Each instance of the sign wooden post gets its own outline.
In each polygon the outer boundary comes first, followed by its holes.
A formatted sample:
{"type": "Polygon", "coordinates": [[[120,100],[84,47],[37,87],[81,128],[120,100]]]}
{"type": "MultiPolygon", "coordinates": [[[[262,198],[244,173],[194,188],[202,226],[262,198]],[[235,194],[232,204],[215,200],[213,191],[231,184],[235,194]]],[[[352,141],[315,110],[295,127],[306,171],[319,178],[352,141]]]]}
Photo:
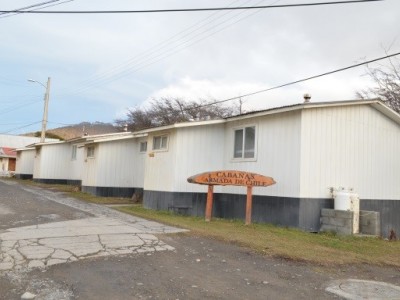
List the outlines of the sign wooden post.
{"type": "Polygon", "coordinates": [[[213,185],[209,185],[208,187],[207,200],[206,204],[205,221],[209,222],[210,221],[211,221],[212,212],[213,202],[213,185]]]}
{"type": "Polygon", "coordinates": [[[245,186],[247,187],[246,207],[246,217],[245,224],[247,225],[251,224],[252,210],[252,187],[264,187],[276,184],[273,178],[249,172],[227,170],[229,171],[218,171],[202,173],[192,176],[187,179],[189,183],[194,183],[208,185],[207,202],[206,201],[205,219],[208,223],[211,219],[213,202],[213,185],[222,185],[245,186]]]}
{"type": "Polygon", "coordinates": [[[252,210],[252,186],[247,186],[247,190],[246,205],[246,215],[245,224],[247,225],[251,224],[252,210]]]}

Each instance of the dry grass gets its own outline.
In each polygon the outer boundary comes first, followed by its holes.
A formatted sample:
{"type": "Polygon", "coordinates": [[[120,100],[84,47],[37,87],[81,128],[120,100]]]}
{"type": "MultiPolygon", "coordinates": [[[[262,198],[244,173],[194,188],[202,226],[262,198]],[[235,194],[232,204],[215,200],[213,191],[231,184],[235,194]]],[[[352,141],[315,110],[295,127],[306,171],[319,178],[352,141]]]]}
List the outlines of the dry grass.
{"type": "Polygon", "coordinates": [[[290,260],[308,262],[325,265],[350,264],[364,264],[383,265],[400,267],[400,242],[389,242],[378,238],[345,236],[339,236],[327,233],[321,234],[308,233],[292,228],[285,228],[264,224],[253,224],[249,226],[244,225],[243,221],[233,220],[214,219],[210,222],[205,222],[203,218],[187,217],[170,213],[144,209],[140,204],[127,207],[119,207],[118,210],[138,216],[158,221],[175,226],[179,226],[190,230],[192,234],[220,240],[241,245],[268,256],[285,258],[290,260]]]}

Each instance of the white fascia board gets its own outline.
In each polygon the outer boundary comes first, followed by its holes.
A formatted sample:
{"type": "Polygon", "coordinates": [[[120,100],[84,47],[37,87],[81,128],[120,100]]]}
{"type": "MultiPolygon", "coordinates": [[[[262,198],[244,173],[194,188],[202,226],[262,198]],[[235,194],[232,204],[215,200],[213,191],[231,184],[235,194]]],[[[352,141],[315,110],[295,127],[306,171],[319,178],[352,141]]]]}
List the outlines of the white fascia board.
{"type": "Polygon", "coordinates": [[[218,120],[198,121],[188,122],[176,123],[172,125],[161,126],[159,127],[155,127],[134,132],[135,134],[146,133],[150,133],[155,132],[164,131],[172,129],[183,128],[201,126],[213,125],[218,124],[222,124],[226,122],[226,120],[224,119],[216,119],[218,120]]]}
{"type": "Polygon", "coordinates": [[[66,143],[66,141],[60,141],[56,142],[48,142],[40,143],[32,144],[35,146],[45,146],[49,145],[62,144],[66,143]]]}
{"type": "Polygon", "coordinates": [[[395,122],[400,125],[400,114],[395,111],[386,105],[382,102],[380,101],[375,102],[377,103],[372,103],[371,106],[375,108],[377,110],[382,113],[389,118],[395,122]]]}
{"type": "Polygon", "coordinates": [[[142,133],[144,134],[137,134],[126,136],[110,138],[100,139],[95,139],[87,141],[87,143],[98,143],[107,142],[118,141],[122,140],[133,139],[147,136],[147,133],[142,133]]]}
{"type": "Polygon", "coordinates": [[[120,132],[116,133],[103,134],[93,135],[89,135],[73,138],[65,141],[67,142],[76,144],[79,143],[83,143],[88,141],[89,140],[93,140],[99,138],[115,137],[129,135],[133,133],[131,132],[120,132]]]}
{"type": "Polygon", "coordinates": [[[22,151],[26,151],[35,150],[35,148],[33,147],[27,147],[23,148],[18,148],[14,150],[18,152],[22,151]]]}
{"type": "Polygon", "coordinates": [[[318,102],[314,102],[302,103],[280,107],[268,109],[263,111],[256,112],[238,116],[227,118],[228,123],[229,122],[246,119],[260,117],[268,115],[276,114],[299,110],[326,107],[348,106],[355,105],[364,105],[368,104],[369,105],[377,103],[381,103],[379,100],[374,99],[370,100],[352,100],[340,101],[318,102]]]}

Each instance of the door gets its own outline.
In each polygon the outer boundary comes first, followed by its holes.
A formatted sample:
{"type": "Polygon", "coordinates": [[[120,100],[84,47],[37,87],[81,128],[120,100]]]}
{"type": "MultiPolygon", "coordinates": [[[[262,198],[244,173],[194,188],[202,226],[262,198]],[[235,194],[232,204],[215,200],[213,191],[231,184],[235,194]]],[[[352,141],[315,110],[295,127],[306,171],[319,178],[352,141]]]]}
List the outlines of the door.
{"type": "Polygon", "coordinates": [[[15,171],[16,169],[16,159],[14,158],[9,158],[8,169],[8,171],[15,171]]]}

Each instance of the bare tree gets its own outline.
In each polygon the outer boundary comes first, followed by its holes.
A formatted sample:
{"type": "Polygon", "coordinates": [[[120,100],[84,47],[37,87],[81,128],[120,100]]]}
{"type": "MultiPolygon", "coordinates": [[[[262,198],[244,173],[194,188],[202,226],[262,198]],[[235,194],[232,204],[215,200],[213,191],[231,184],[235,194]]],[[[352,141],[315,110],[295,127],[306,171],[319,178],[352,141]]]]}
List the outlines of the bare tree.
{"type": "Polygon", "coordinates": [[[125,119],[119,119],[115,120],[116,125],[122,128],[127,124],[130,131],[135,131],[148,128],[169,125],[176,123],[198,120],[205,120],[222,118],[234,115],[236,111],[235,107],[224,105],[220,103],[214,103],[215,101],[200,100],[196,102],[194,101],[185,101],[179,98],[162,98],[158,99],[153,99],[148,106],[144,108],[139,106],[128,110],[125,119]]]}
{"type": "Polygon", "coordinates": [[[375,86],[356,92],[358,98],[364,99],[374,97],[378,97],[390,107],[397,112],[400,113],[400,61],[395,58],[393,59],[389,59],[387,65],[380,65],[379,67],[375,67],[367,66],[367,75],[371,78],[375,86]]]}

